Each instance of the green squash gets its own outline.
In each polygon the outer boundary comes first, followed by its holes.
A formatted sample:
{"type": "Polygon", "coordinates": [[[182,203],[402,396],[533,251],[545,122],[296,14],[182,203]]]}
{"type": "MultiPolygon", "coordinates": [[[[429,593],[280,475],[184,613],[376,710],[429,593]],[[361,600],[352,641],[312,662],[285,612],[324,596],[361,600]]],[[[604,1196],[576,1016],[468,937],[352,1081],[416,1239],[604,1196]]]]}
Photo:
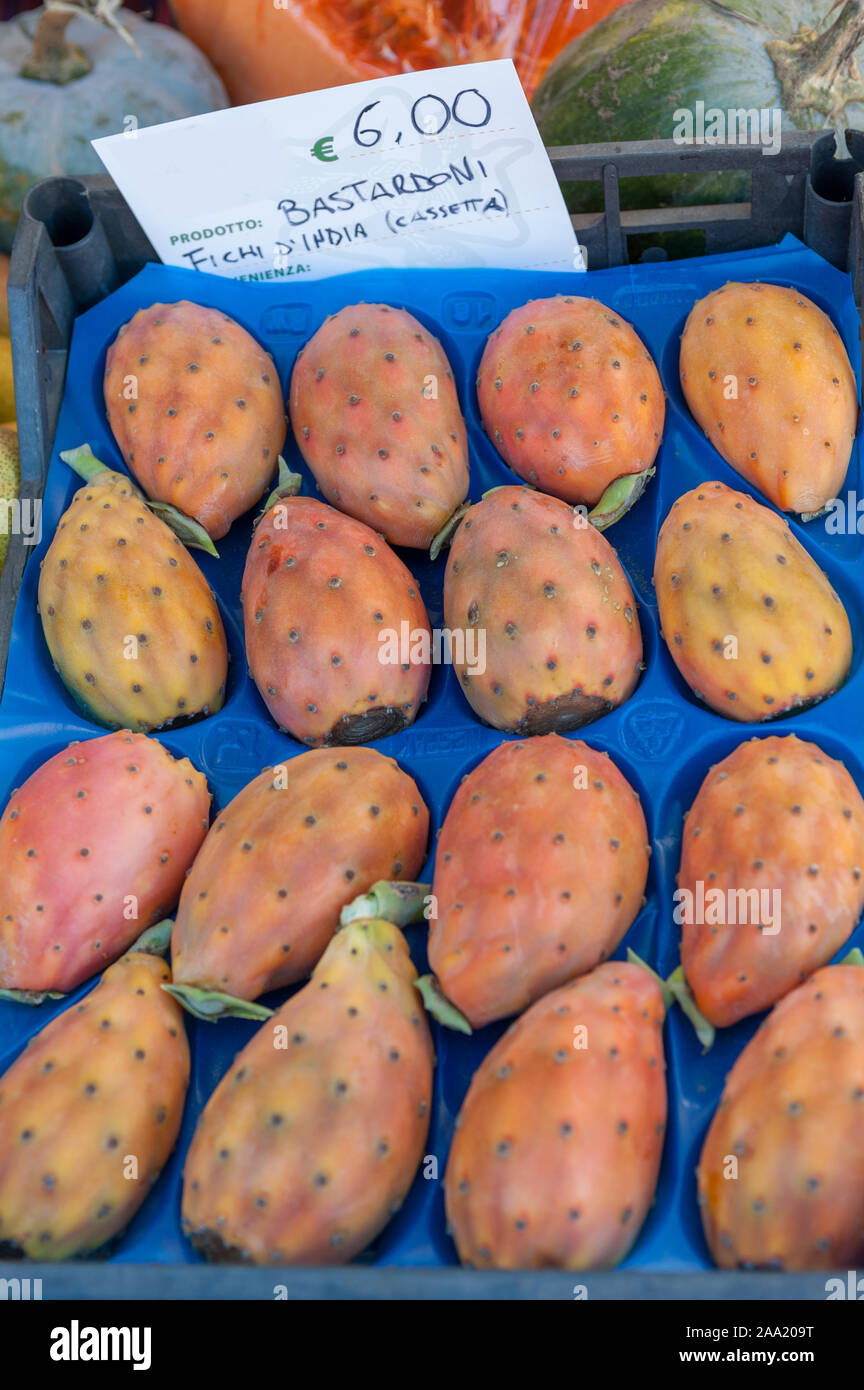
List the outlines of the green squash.
{"type": "MultiPolygon", "coordinates": [[[[553,63],[534,97],[533,110],[546,145],[559,145],[674,138],[682,132],[681,110],[695,112],[698,103],[723,110],[781,108],[783,129],[821,129],[827,126],[862,128],[864,121],[864,82],[855,57],[864,39],[864,4],[853,0],[761,0],[632,0],[570,44],[553,63]]],[[[745,200],[750,196],[748,175],[696,173],[683,180],[673,175],[627,179],[622,186],[622,207],[635,208],[745,200]]],[[[564,188],[570,211],[595,211],[602,208],[602,197],[593,185],[571,183],[564,188]]]]}
{"type": "Polygon", "coordinates": [[[228,102],[222,83],[203,55],[182,34],[123,9],[114,12],[135,48],[115,29],[85,18],[39,8],[0,25],[0,250],[10,249],[24,194],[34,182],[49,175],[105,173],[104,167],[89,143],[91,139],[226,107],[228,102]]]}

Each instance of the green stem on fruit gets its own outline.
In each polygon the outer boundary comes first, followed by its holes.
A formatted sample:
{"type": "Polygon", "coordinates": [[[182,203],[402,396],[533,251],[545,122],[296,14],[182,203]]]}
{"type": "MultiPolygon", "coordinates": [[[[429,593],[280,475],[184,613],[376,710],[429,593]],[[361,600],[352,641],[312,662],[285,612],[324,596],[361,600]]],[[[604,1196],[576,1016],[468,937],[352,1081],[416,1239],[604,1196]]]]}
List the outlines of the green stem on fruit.
{"type": "Polygon", "coordinates": [[[218,552],[205,528],[198,522],[170,504],[145,498],[132,481],[103,464],[95,457],[88,443],[72,449],[60,451],[60,458],[66,463],[87,483],[92,482],[102,474],[124,478],[137,496],[141,497],[152,512],[170,528],[187,547],[198,548],[219,559],[218,552]]]}
{"type": "Polygon", "coordinates": [[[441,1024],[450,1029],[471,1035],[473,1031],[471,1025],[461,1012],[446,998],[435,976],[430,973],[415,979],[415,986],[420,994],[427,1012],[441,1024]]]}
{"type": "Polygon", "coordinates": [[[609,485],[596,505],[588,514],[587,519],[596,530],[603,531],[616,522],[628,511],[641,496],[649,480],[656,472],[655,467],[649,467],[640,473],[621,476],[609,485]]]}
{"type": "Polygon", "coordinates": [[[100,473],[112,471],[95,457],[89,444],[85,443],[75,448],[60,451],[60,458],[67,464],[86,482],[92,482],[100,473]]]}
{"type": "Polygon", "coordinates": [[[57,992],[43,992],[20,990],[6,990],[0,989],[0,1000],[32,1006],[37,1006],[49,999],[53,1000],[65,998],[64,994],[57,992]]]}
{"type": "Polygon", "coordinates": [[[709,1051],[715,1039],[715,1029],[699,1011],[686,980],[682,966],[679,966],[669,977],[666,983],[677,1003],[693,1026],[704,1052],[709,1051]]]}
{"type": "Polygon", "coordinates": [[[146,929],[132,945],[128,948],[128,952],[134,952],[162,956],[166,954],[170,943],[174,922],[169,918],[161,921],[146,929]]]}
{"type": "Polygon", "coordinates": [[[859,947],[855,947],[850,950],[840,963],[842,965],[864,966],[864,954],[859,947]]]}
{"type": "Polygon", "coordinates": [[[521,487],[528,491],[535,491],[539,490],[534,485],[524,482],[515,482],[512,484],[499,484],[485,491],[481,495],[481,501],[508,486],[516,486],[521,487]]]}
{"type": "Polygon", "coordinates": [[[203,1021],[214,1022],[221,1017],[234,1017],[257,1020],[263,1020],[271,1017],[274,1011],[265,1006],[217,991],[206,990],[192,985],[165,984],[160,987],[179,1001],[186,1011],[203,1021]]]}
{"type": "Polygon", "coordinates": [[[147,504],[150,510],[171,529],[186,546],[203,550],[218,559],[218,552],[209,534],[201,524],[169,503],[147,499],[147,504]]]}
{"type": "Polygon", "coordinates": [[[268,496],[261,514],[256,521],[256,525],[261,519],[280,499],[297,495],[302,484],[302,476],[291,471],[284,458],[280,455],[278,462],[279,469],[277,486],[268,496]]]}
{"type": "Polygon", "coordinates": [[[669,984],[628,946],[627,953],[627,961],[643,969],[652,977],[659,987],[663,997],[664,1007],[667,1012],[675,1001],[675,997],[669,984]]]}
{"type": "Polygon", "coordinates": [[[359,896],[343,908],[340,915],[340,927],[344,927],[355,921],[365,919],[381,919],[401,928],[423,919],[432,884],[382,880],[375,883],[367,893],[359,896]]]}
{"type": "Polygon", "coordinates": [[[433,539],[431,543],[429,554],[432,561],[436,560],[442,549],[449,544],[454,534],[464,517],[470,509],[471,503],[466,501],[459,506],[448,519],[433,539]]]}

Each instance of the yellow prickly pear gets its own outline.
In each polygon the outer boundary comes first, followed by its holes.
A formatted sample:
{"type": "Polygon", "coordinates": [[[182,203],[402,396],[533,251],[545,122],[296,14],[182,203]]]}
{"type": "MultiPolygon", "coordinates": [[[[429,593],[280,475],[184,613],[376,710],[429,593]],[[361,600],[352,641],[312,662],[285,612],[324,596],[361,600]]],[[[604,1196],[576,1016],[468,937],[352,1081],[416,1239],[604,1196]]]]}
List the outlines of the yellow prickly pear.
{"type": "Polygon", "coordinates": [[[155,953],[167,946],[170,922],[153,929],[106,971],[98,987],[43,1028],[0,1079],[0,1258],[24,1256],[42,1261],[66,1259],[98,1249],[123,1230],[151,1190],[173,1148],[179,1132],[189,1075],[189,1051],[180,1007],[160,986],[170,978],[169,966],[155,953]]]}
{"type": "Polygon", "coordinates": [[[375,918],[350,921],[332,940],[308,984],[281,1007],[235,1059],[206,1106],[188,1152],[184,1173],[183,1226],[193,1243],[212,1259],[284,1264],[331,1264],[347,1262],[374,1239],[406,1196],[422,1156],[428,1127],[434,1053],[406,939],[394,924],[375,918]]]}

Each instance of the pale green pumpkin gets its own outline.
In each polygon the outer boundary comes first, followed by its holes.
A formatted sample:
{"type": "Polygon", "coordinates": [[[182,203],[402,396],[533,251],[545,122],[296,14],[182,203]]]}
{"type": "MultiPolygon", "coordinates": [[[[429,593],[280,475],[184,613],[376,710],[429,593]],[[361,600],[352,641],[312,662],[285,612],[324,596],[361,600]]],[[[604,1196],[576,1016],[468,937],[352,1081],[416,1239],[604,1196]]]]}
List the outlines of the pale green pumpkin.
{"type": "Polygon", "coordinates": [[[134,49],[115,29],[86,18],[38,9],[0,24],[0,250],[9,250],[24,195],[33,182],[51,175],[105,173],[104,167],[90,145],[91,139],[223,108],[229,104],[221,81],[199,50],[178,32],[121,8],[114,14],[135,44],[134,49]],[[40,37],[34,62],[34,41],[39,30],[40,37]],[[22,76],[22,69],[40,76],[22,76]]]}

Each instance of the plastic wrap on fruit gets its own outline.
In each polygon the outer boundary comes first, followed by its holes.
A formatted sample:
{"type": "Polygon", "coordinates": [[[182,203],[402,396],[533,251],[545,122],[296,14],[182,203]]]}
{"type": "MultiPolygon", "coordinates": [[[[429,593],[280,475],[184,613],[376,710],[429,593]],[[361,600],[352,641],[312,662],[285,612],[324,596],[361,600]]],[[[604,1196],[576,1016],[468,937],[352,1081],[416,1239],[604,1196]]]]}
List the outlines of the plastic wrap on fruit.
{"type": "Polygon", "coordinates": [[[532,0],[345,0],[336,6],[331,0],[272,0],[224,0],[216,7],[211,0],[170,0],[180,29],[207,55],[219,72],[235,105],[379,77],[463,63],[512,58],[529,98],[552,60],[572,40],[619,6],[622,0],[532,0]]]}

